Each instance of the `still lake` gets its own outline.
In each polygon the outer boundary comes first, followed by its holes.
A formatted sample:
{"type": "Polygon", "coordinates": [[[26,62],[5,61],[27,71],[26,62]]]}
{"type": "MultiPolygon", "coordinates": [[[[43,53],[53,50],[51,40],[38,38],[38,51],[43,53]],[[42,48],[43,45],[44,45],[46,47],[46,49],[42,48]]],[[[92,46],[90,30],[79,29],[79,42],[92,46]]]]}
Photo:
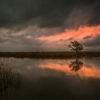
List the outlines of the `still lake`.
{"type": "Polygon", "coordinates": [[[77,59],[31,59],[23,58],[25,59],[17,58],[0,58],[0,83],[0,96],[1,100],[100,100],[100,58],[84,58],[76,60],[77,59]]]}

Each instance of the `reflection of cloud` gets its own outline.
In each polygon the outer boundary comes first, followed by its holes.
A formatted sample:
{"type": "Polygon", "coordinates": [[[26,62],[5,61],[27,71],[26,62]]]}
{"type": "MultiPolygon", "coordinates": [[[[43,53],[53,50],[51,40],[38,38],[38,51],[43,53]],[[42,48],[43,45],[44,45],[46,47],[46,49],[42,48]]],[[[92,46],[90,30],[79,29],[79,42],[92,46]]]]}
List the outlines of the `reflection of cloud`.
{"type": "Polygon", "coordinates": [[[27,70],[31,70],[32,68],[32,66],[27,66],[27,70]]]}
{"type": "Polygon", "coordinates": [[[88,77],[95,78],[100,78],[100,69],[95,67],[96,66],[91,66],[91,68],[86,67],[88,66],[84,66],[77,72],[75,72],[71,71],[68,65],[65,65],[55,64],[49,63],[51,64],[44,64],[46,65],[41,64],[39,67],[43,69],[50,69],[63,72],[67,74],[65,75],[79,75],[81,77],[90,78],[88,77]]]}

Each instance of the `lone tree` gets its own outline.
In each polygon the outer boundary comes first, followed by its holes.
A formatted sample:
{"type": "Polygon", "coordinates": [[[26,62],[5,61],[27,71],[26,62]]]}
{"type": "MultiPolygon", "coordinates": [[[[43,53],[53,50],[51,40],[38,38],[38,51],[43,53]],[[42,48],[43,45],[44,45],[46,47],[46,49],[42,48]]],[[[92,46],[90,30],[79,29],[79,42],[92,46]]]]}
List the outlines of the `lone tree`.
{"type": "Polygon", "coordinates": [[[72,42],[68,45],[69,49],[70,47],[72,51],[73,50],[76,54],[76,58],[77,57],[79,52],[83,50],[83,45],[77,41],[71,41],[72,42]]]}

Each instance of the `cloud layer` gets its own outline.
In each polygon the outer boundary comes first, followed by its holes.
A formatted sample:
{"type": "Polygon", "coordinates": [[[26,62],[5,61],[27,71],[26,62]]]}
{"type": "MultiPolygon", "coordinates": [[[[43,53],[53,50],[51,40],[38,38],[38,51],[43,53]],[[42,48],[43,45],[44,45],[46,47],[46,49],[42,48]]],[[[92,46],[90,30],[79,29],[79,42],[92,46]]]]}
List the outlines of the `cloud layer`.
{"type": "Polygon", "coordinates": [[[74,27],[73,25],[76,24],[75,27],[77,26],[86,24],[91,25],[96,25],[100,24],[100,1],[98,0],[63,0],[28,0],[0,0],[0,26],[3,27],[9,27],[18,24],[28,23],[30,21],[31,24],[36,24],[40,27],[57,27],[59,26],[74,27]],[[66,24],[65,22],[66,20],[66,24]]]}
{"type": "Polygon", "coordinates": [[[0,51],[22,51],[49,50],[66,50],[65,46],[64,48],[65,43],[64,42],[68,43],[68,41],[73,39],[77,34],[77,39],[83,43],[86,47],[89,47],[100,46],[99,36],[100,34],[100,26],[99,28],[100,22],[100,0],[0,0],[0,51]],[[79,30],[81,26],[85,30],[79,30]],[[59,39],[55,38],[57,37],[61,37],[59,39]],[[45,39],[46,36],[48,39],[45,39]],[[84,27],[84,26],[88,28],[84,28],[84,27]],[[93,31],[93,27],[95,27],[94,29],[93,31]],[[65,39],[62,37],[66,37],[65,39]],[[44,39],[40,39],[43,38],[44,36],[44,39]],[[50,37],[52,37],[52,38],[48,38],[50,37]],[[64,34],[66,35],[61,35],[64,34]]]}

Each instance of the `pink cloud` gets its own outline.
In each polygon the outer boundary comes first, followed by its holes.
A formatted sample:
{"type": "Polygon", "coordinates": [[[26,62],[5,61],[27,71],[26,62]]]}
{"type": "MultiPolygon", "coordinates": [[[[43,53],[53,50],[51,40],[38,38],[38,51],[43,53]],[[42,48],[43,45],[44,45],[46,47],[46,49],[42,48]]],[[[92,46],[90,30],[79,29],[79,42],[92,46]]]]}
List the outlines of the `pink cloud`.
{"type": "Polygon", "coordinates": [[[41,40],[45,40],[52,41],[59,40],[63,39],[64,40],[72,38],[75,39],[82,40],[84,37],[89,36],[94,36],[98,34],[100,34],[100,25],[96,26],[80,26],[77,30],[73,29],[66,29],[65,32],[54,35],[48,36],[42,36],[37,39],[41,40]]]}

